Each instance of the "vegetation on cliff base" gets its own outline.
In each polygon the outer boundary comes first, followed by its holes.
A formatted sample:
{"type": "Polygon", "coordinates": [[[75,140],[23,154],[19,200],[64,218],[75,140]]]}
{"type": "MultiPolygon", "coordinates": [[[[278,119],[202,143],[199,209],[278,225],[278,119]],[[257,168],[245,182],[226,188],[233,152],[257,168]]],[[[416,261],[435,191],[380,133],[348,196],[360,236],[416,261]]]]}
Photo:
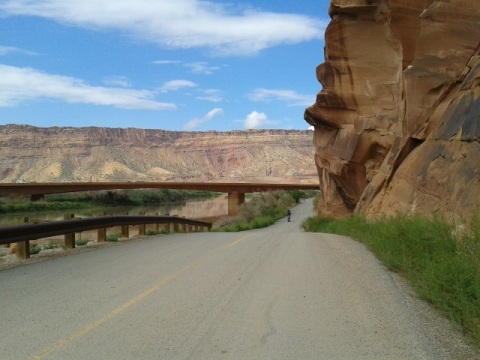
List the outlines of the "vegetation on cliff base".
{"type": "Polygon", "coordinates": [[[50,195],[39,201],[31,201],[26,198],[15,199],[5,198],[0,202],[0,213],[65,210],[74,209],[88,209],[94,207],[127,206],[162,205],[164,204],[182,203],[189,199],[211,198],[219,194],[209,192],[161,189],[159,190],[132,190],[106,191],[75,193],[50,195]]]}
{"type": "Polygon", "coordinates": [[[235,232],[267,227],[273,224],[280,219],[286,216],[286,211],[305,198],[312,197],[315,192],[303,191],[296,190],[294,191],[276,191],[254,194],[249,201],[240,206],[239,215],[238,219],[235,219],[228,224],[219,228],[212,229],[216,231],[235,232]]]}
{"type": "Polygon", "coordinates": [[[332,233],[349,236],[366,244],[390,270],[400,273],[418,293],[420,297],[433,305],[452,320],[457,326],[474,339],[476,344],[480,346],[480,210],[473,218],[469,227],[463,225],[451,226],[443,218],[437,217],[431,218],[423,216],[400,216],[393,218],[382,218],[371,222],[360,216],[353,216],[345,219],[311,218],[304,222],[303,226],[306,231],[332,233]]]}

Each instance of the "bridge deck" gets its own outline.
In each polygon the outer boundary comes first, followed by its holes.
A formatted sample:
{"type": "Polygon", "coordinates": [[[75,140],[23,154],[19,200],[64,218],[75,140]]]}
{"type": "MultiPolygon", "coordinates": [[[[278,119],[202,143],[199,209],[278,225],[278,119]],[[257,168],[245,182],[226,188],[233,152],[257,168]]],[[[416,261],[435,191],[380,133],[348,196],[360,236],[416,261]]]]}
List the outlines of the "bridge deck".
{"type": "Polygon", "coordinates": [[[230,192],[247,193],[278,190],[298,190],[319,189],[319,184],[302,184],[298,183],[294,184],[270,183],[239,183],[191,182],[73,182],[71,183],[0,183],[0,196],[23,195],[38,195],[73,192],[107,190],[132,189],[168,189],[193,190],[232,193],[230,192]]]}

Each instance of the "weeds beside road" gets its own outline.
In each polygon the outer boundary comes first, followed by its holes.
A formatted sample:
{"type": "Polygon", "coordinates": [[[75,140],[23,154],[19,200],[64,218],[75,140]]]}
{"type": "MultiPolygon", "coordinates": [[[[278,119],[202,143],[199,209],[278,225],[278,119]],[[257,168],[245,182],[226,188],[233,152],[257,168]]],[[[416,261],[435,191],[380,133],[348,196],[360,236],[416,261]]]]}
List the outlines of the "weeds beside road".
{"type": "Polygon", "coordinates": [[[471,221],[471,227],[448,225],[444,219],[419,216],[399,216],[395,218],[386,218],[370,221],[358,216],[335,220],[330,218],[309,218],[302,224],[305,230],[315,232],[325,232],[349,236],[366,244],[389,269],[402,275],[422,298],[437,308],[474,341],[480,347],[480,211],[471,221]]]}
{"type": "Polygon", "coordinates": [[[217,231],[232,232],[243,231],[262,228],[272,225],[277,221],[286,216],[287,210],[298,204],[301,200],[309,197],[313,197],[316,192],[310,191],[272,191],[270,192],[254,194],[249,201],[240,206],[240,213],[239,217],[220,227],[212,229],[212,231],[217,231]]]}

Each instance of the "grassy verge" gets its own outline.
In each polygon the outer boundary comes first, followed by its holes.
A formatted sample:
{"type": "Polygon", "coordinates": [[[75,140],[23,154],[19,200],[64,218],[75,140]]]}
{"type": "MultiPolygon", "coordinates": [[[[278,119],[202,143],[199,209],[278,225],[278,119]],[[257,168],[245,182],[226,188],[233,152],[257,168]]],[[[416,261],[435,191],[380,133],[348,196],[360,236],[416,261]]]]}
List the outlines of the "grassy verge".
{"type": "Polygon", "coordinates": [[[480,211],[473,219],[470,228],[450,226],[444,219],[418,216],[401,216],[370,221],[358,216],[337,220],[326,218],[309,218],[303,224],[305,231],[324,232],[346,235],[365,243],[390,270],[400,273],[418,293],[420,297],[435,306],[455,324],[474,340],[475,344],[480,345],[480,211]]]}
{"type": "Polygon", "coordinates": [[[239,218],[234,220],[230,223],[218,228],[212,229],[212,231],[234,232],[243,231],[267,227],[273,224],[280,219],[286,217],[286,211],[307,195],[303,193],[284,191],[275,191],[271,192],[254,194],[249,201],[240,206],[240,214],[239,218]]]}

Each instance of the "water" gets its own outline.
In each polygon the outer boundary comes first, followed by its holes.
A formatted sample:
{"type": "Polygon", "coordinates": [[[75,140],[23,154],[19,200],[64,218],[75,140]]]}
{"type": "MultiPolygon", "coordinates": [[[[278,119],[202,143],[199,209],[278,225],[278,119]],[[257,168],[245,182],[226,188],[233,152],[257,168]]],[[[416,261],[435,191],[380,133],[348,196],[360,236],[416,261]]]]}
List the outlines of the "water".
{"type": "Polygon", "coordinates": [[[38,212],[30,212],[6,214],[0,214],[0,227],[19,225],[25,224],[25,218],[28,218],[28,222],[32,223],[64,220],[65,214],[72,214],[77,218],[91,217],[105,215],[138,215],[142,214],[149,215],[167,215],[183,217],[199,220],[223,216],[228,214],[228,201],[226,195],[211,199],[188,201],[184,204],[175,204],[159,206],[127,207],[120,207],[104,209],[100,210],[96,209],[92,210],[66,210],[38,212]]]}

